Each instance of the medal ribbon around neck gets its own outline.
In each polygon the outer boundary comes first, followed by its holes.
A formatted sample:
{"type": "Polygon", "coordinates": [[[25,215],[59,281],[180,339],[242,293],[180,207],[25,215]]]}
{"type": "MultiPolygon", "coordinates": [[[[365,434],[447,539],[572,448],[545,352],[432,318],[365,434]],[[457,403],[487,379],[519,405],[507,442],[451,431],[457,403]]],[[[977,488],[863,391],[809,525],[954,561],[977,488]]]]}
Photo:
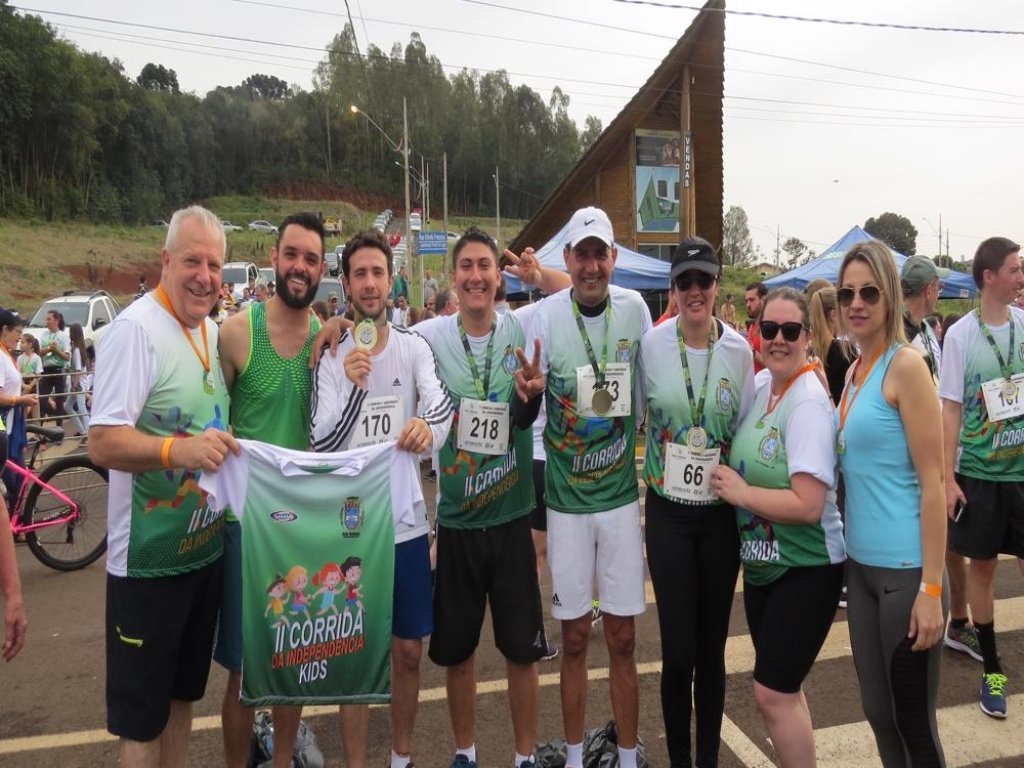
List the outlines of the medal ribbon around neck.
{"type": "Polygon", "coordinates": [[[484,379],[480,379],[479,373],[475,357],[471,349],[466,332],[462,323],[461,316],[457,316],[457,324],[462,343],[467,357],[470,369],[477,391],[480,400],[488,401],[494,338],[496,327],[496,315],[492,319],[492,323],[485,353],[485,360],[484,379]]]}
{"type": "Polygon", "coordinates": [[[605,310],[604,327],[604,337],[602,345],[600,362],[598,362],[591,343],[577,303],[574,296],[571,301],[574,317],[584,345],[587,355],[595,376],[595,388],[604,388],[606,384],[605,376],[607,364],[607,352],[610,324],[612,312],[611,296],[609,293],[605,310]]]}
{"type": "Polygon", "coordinates": [[[778,396],[773,400],[770,386],[769,388],[765,414],[760,421],[762,421],[776,409],[792,385],[803,375],[808,372],[813,371],[818,364],[813,362],[804,365],[791,376],[787,380],[778,396]]]}
{"type": "Polygon", "coordinates": [[[1012,317],[1008,309],[1009,331],[1009,345],[1008,358],[1005,362],[1001,353],[987,326],[982,320],[980,314],[980,309],[976,309],[975,314],[982,332],[992,349],[996,357],[1004,378],[1010,380],[1012,376],[1012,365],[1014,352],[1015,334],[1015,324],[1012,317]]]}
{"type": "Polygon", "coordinates": [[[848,414],[867,381],[874,367],[881,355],[882,349],[880,348],[873,356],[869,362],[860,385],[847,404],[847,398],[850,387],[854,385],[857,373],[859,371],[863,358],[859,357],[854,365],[854,369],[848,384],[843,391],[840,403],[839,412],[839,434],[843,431],[848,414]]]}
{"type": "Polygon", "coordinates": [[[681,328],[681,321],[676,323],[677,341],[684,381],[689,404],[691,421],[694,426],[701,427],[703,419],[703,414],[707,392],[707,387],[712,361],[714,346],[717,336],[717,322],[712,318],[708,338],[708,348],[707,367],[701,389],[699,402],[695,400],[691,376],[688,365],[685,340],[681,328]]]}
{"type": "Polygon", "coordinates": [[[204,352],[201,353],[193,338],[189,328],[181,319],[173,307],[167,294],[162,285],[158,284],[156,291],[157,301],[172,315],[179,324],[185,337],[199,360],[206,374],[210,373],[211,367],[206,322],[205,316],[200,324],[204,352]]]}

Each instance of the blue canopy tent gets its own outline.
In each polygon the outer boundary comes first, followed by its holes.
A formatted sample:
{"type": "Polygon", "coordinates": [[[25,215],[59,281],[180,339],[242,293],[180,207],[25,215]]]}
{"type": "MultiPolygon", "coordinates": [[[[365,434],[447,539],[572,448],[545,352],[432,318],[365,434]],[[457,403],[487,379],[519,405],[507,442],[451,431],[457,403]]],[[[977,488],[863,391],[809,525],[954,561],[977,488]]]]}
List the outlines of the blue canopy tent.
{"type": "MultiPolygon", "coordinates": [[[[648,290],[667,290],[669,286],[670,263],[631,250],[616,243],[618,254],[611,282],[616,285],[641,291],[648,290]]],[[[543,266],[565,271],[563,252],[567,237],[567,223],[553,238],[536,251],[536,256],[543,266]]],[[[510,297],[518,294],[523,295],[528,292],[519,280],[506,274],[506,292],[510,297]]]]}
{"type": "MultiPolygon", "coordinates": [[[[838,273],[843,255],[854,245],[874,238],[859,226],[854,226],[841,238],[813,260],[790,271],[765,280],[764,284],[769,288],[784,287],[792,287],[802,290],[813,280],[823,278],[835,283],[838,279],[838,273]]],[[[953,271],[947,277],[942,278],[943,288],[940,298],[974,298],[976,290],[972,275],[953,271]]],[[[898,252],[891,251],[900,269],[908,257],[898,252]]]]}

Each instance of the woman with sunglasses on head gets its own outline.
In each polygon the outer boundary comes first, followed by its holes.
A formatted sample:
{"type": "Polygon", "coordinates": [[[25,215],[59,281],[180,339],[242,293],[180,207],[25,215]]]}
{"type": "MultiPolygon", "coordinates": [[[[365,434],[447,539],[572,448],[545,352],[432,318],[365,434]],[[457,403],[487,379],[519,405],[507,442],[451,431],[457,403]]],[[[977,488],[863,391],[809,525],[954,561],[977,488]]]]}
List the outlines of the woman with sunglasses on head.
{"type": "Polygon", "coordinates": [[[842,584],[845,553],[841,523],[836,504],[836,466],[834,409],[828,392],[814,372],[817,363],[808,361],[809,320],[806,296],[790,288],[780,288],[769,293],[763,305],[759,326],[765,370],[755,377],[756,395],[734,437],[728,463],[713,470],[712,487],[719,497],[735,505],[744,577],[744,606],[756,656],[753,677],[754,697],[782,767],[815,766],[813,727],[802,685],[826,638],[833,621],[842,584]]]}
{"type": "Polygon", "coordinates": [[[640,358],[648,411],[648,434],[644,468],[647,559],[656,598],[662,649],[661,698],[670,766],[693,766],[691,755],[691,707],[696,709],[696,765],[716,767],[725,697],[725,646],[739,562],[739,542],[732,508],[710,492],[710,474],[717,462],[726,460],[735,429],[753,393],[753,357],[745,338],[712,315],[721,267],[719,257],[707,240],[690,236],[675,249],[670,272],[670,300],[677,308],[677,316],[647,332],[642,338],[640,358]]]}
{"type": "Polygon", "coordinates": [[[942,588],[946,532],[942,431],[939,398],[924,358],[906,343],[900,309],[901,296],[900,277],[889,249],[877,240],[854,245],[845,255],[840,268],[837,294],[841,325],[860,350],[837,410],[837,446],[846,487],[846,515],[848,622],[864,712],[873,730],[883,766],[920,768],[945,765],[935,718],[941,644],[948,601],[942,588]]]}

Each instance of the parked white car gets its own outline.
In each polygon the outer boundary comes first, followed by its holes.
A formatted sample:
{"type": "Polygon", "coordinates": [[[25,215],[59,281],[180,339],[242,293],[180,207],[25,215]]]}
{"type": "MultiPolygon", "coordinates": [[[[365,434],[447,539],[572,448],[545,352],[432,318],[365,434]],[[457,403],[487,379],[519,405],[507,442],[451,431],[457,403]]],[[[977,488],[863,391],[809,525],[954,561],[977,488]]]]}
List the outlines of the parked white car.
{"type": "Polygon", "coordinates": [[[225,233],[242,231],[245,229],[241,226],[232,224],[230,221],[224,220],[220,222],[225,233]]]}
{"type": "Polygon", "coordinates": [[[257,220],[252,222],[248,226],[249,230],[265,234],[278,234],[278,227],[265,220],[257,220]]]}
{"type": "Polygon", "coordinates": [[[57,311],[63,316],[66,326],[76,323],[81,324],[87,346],[94,347],[120,310],[116,300],[105,291],[91,291],[69,292],[63,295],[52,297],[43,302],[28,322],[23,331],[38,339],[46,328],[46,316],[49,311],[57,311]]]}

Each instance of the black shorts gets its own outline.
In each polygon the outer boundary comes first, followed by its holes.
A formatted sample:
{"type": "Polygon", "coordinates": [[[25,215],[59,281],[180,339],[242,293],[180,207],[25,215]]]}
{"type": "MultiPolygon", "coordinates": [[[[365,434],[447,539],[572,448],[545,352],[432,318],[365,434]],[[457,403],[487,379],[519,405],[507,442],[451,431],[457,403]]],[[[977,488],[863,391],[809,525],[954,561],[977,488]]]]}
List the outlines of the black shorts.
{"type": "Polygon", "coordinates": [[[950,546],[959,554],[974,559],[992,559],[1003,553],[1024,558],[1024,482],[1003,482],[979,479],[956,474],[955,479],[968,501],[957,522],[950,521],[948,526],[950,546]]]}
{"type": "Polygon", "coordinates": [[[535,501],[536,505],[531,513],[531,527],[533,530],[546,532],[547,528],[547,509],[545,501],[545,481],[546,461],[535,459],[533,461],[533,479],[535,494],[535,501]]]}
{"type": "Polygon", "coordinates": [[[168,721],[171,699],[188,702],[203,699],[210,668],[214,634],[223,589],[222,560],[218,559],[215,563],[195,571],[169,577],[147,578],[107,577],[106,638],[107,681],[106,686],[108,729],[114,735],[141,742],[151,741],[162,733],[168,721]]]}
{"type": "Polygon", "coordinates": [[[489,601],[496,646],[505,658],[515,663],[526,664],[539,660],[546,649],[541,599],[528,514],[515,520],[492,528],[467,530],[438,527],[436,575],[434,598],[434,628],[429,647],[429,656],[434,663],[447,667],[458,665],[471,657],[478,644],[486,607],[489,601]]]}
{"type": "Polygon", "coordinates": [[[747,621],[756,654],[754,679],[763,686],[782,693],[795,693],[799,691],[829,632],[836,612],[843,579],[845,563],[820,566],[790,568],[783,576],[770,584],[759,586],[744,583],[744,602],[747,621]]]}

